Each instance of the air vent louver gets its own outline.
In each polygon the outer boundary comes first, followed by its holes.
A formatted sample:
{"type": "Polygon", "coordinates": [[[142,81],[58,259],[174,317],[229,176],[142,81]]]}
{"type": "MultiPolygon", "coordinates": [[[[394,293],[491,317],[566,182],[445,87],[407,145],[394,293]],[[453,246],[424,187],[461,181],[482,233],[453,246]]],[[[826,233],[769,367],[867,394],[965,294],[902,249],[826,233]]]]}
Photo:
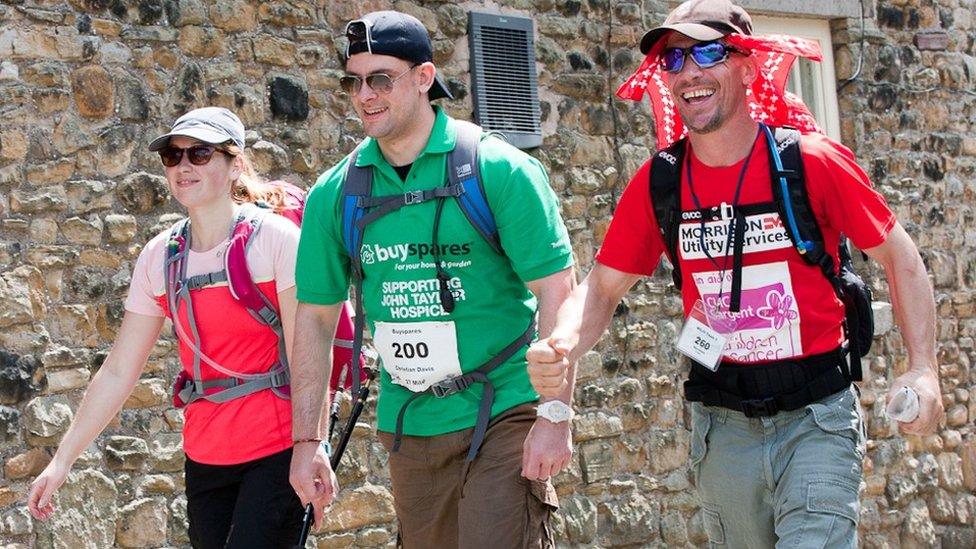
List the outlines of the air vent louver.
{"type": "Polygon", "coordinates": [[[468,29],[471,55],[472,92],[475,121],[485,129],[501,132],[514,145],[522,149],[538,147],[542,142],[535,62],[533,24],[532,20],[528,18],[471,12],[468,29]]]}

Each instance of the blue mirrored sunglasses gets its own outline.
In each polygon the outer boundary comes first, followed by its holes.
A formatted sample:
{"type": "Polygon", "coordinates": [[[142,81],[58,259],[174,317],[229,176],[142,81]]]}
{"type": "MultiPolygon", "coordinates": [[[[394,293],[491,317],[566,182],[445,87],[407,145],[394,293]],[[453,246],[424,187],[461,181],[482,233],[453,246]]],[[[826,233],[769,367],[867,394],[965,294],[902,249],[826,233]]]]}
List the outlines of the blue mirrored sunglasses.
{"type": "Polygon", "coordinates": [[[666,48],[661,56],[660,63],[663,71],[677,73],[682,70],[686,56],[690,54],[695,63],[701,68],[709,68],[725,61],[731,53],[744,53],[719,41],[710,41],[697,43],[687,48],[666,48]]]}

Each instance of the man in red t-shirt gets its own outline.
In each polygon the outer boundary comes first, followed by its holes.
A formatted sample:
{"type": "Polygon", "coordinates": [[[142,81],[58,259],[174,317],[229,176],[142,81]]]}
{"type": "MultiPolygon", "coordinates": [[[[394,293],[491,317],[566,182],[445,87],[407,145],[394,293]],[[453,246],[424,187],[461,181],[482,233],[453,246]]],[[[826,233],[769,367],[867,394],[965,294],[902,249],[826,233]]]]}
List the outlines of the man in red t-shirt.
{"type": "MultiPolygon", "coordinates": [[[[749,14],[726,0],[690,0],[674,10],[663,25],[645,34],[640,48],[656,66],[646,63],[627,87],[654,87],[669,98],[659,113],[659,137],[673,134],[677,123],[688,129],[683,158],[665,159],[681,168],[675,266],[679,273],[686,321],[676,347],[693,360],[684,398],[692,402],[691,470],[701,497],[703,524],[711,542],[735,547],[808,546],[856,546],[859,486],[865,447],[860,411],[853,385],[858,358],[845,354],[844,306],[821,267],[807,263],[795,249],[787,219],[781,219],[774,196],[766,131],[754,118],[768,120],[775,107],[763,112],[764,94],[785,96],[758,58],[764,39],[752,36],[749,14]]],[[[944,415],[935,354],[935,306],[925,269],[915,246],[847,148],[817,133],[803,133],[799,141],[805,188],[826,250],[836,251],[842,233],[884,267],[911,368],[891,383],[892,391],[909,386],[921,401],[917,420],[899,425],[904,433],[931,434],[944,415]]],[[[651,196],[651,160],[639,168],[622,196],[592,271],[562,307],[551,337],[533,345],[528,354],[530,376],[537,391],[545,397],[567,386],[569,366],[599,340],[620,300],[641,277],[652,274],[666,248],[651,196]]],[[[790,120],[803,120],[803,105],[789,98],[790,120]]]]}

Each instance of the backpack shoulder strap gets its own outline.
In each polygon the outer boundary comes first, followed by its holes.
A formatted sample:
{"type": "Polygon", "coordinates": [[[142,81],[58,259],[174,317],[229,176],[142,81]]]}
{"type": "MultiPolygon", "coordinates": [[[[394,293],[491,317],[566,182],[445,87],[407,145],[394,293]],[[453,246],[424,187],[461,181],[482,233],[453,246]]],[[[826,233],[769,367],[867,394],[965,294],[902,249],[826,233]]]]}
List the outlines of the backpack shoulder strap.
{"type": "Polygon", "coordinates": [[[833,282],[836,278],[833,256],[825,250],[824,239],[812,207],[806,185],[800,147],[800,133],[797,129],[781,127],[775,129],[775,133],[767,126],[763,125],[766,135],[770,160],[772,194],[781,218],[785,225],[788,234],[796,250],[808,264],[819,266],[825,276],[833,282]]]}
{"type": "Polygon", "coordinates": [[[181,279],[185,276],[185,264],[187,252],[187,239],[189,223],[189,218],[184,218],[174,223],[170,229],[165,248],[164,273],[164,286],[168,306],[177,302],[179,286],[185,282],[181,279]]]}
{"type": "Polygon", "coordinates": [[[675,287],[680,290],[682,283],[681,272],[678,263],[678,233],[680,218],[681,169],[686,151],[686,139],[682,139],[668,147],[657,152],[652,159],[650,170],[650,193],[652,205],[668,258],[673,266],[672,277],[675,287]]]}
{"type": "Polygon", "coordinates": [[[359,395],[362,369],[361,358],[363,335],[365,324],[365,315],[362,303],[362,281],[361,249],[364,226],[357,222],[367,214],[366,204],[360,198],[369,198],[372,193],[372,167],[363,168],[356,165],[360,148],[356,147],[349,155],[340,197],[342,234],[347,253],[350,259],[355,290],[355,318],[353,331],[352,358],[352,395],[359,395]]]}
{"type": "Polygon", "coordinates": [[[458,204],[468,220],[495,251],[500,254],[503,252],[496,223],[488,202],[480,173],[477,150],[482,136],[482,128],[470,122],[456,120],[452,121],[456,130],[456,141],[454,149],[448,154],[447,161],[448,178],[451,185],[460,185],[464,191],[457,196],[458,204]]]}
{"type": "Polygon", "coordinates": [[[246,258],[247,252],[254,240],[254,236],[258,231],[268,210],[245,205],[238,215],[227,251],[224,256],[224,271],[228,284],[228,288],[233,297],[239,302],[259,321],[270,326],[280,337],[280,318],[275,308],[253,280],[246,258]]]}
{"type": "Polygon", "coordinates": [[[357,221],[365,215],[367,208],[360,203],[359,198],[372,196],[372,167],[358,167],[356,163],[358,158],[359,149],[358,147],[349,155],[340,197],[342,234],[346,249],[355,271],[360,270],[360,249],[362,241],[363,230],[357,226],[357,221]]]}

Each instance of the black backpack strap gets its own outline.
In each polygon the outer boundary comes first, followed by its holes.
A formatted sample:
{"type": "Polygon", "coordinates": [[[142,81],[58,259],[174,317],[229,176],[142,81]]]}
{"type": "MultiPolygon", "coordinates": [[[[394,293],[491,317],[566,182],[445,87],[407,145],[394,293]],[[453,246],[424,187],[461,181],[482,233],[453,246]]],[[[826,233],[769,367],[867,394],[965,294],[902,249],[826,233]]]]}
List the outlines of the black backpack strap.
{"type": "Polygon", "coordinates": [[[665,149],[658,151],[652,159],[650,170],[650,193],[652,205],[668,258],[673,266],[672,277],[675,286],[679,291],[682,285],[681,272],[678,262],[678,240],[681,210],[680,201],[681,183],[681,169],[686,151],[686,139],[682,139],[665,149]]]}
{"type": "Polygon", "coordinates": [[[813,210],[806,187],[800,147],[800,132],[792,128],[776,128],[772,141],[772,128],[763,125],[767,139],[771,174],[772,194],[787,232],[795,248],[808,264],[819,266],[823,273],[835,286],[836,272],[833,257],[826,251],[823,236],[813,210]]]}
{"type": "Polygon", "coordinates": [[[503,252],[496,223],[488,202],[480,173],[477,151],[483,132],[481,127],[467,121],[452,120],[456,133],[456,141],[454,149],[448,154],[447,161],[448,179],[451,187],[461,187],[461,192],[455,195],[460,208],[471,224],[497,253],[502,254],[503,252]]]}
{"type": "Polygon", "coordinates": [[[804,173],[800,148],[800,131],[790,128],[776,128],[774,136],[770,128],[763,126],[768,143],[775,143],[775,147],[769,145],[772,190],[774,201],[791,240],[805,262],[819,267],[844,305],[845,313],[843,328],[847,337],[851,379],[857,381],[863,379],[860,360],[870,349],[873,332],[873,317],[870,287],[854,272],[846,237],[841,233],[839,244],[839,271],[835,266],[834,258],[825,248],[825,242],[810,201],[804,173]]]}

